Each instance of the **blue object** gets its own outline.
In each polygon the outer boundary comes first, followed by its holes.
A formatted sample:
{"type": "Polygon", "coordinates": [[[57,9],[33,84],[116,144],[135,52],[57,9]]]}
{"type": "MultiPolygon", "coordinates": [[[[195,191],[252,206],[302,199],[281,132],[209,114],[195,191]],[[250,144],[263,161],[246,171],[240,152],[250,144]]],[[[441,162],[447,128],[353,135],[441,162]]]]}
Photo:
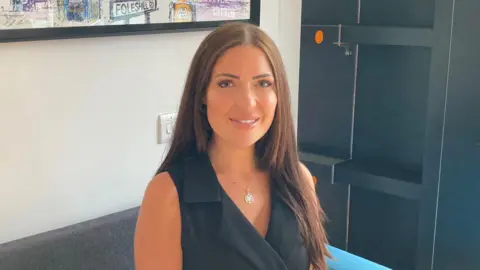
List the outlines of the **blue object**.
{"type": "Polygon", "coordinates": [[[326,246],[332,255],[333,259],[327,258],[327,263],[330,270],[393,270],[391,269],[373,262],[340,249],[336,248],[332,246],[326,246]]]}

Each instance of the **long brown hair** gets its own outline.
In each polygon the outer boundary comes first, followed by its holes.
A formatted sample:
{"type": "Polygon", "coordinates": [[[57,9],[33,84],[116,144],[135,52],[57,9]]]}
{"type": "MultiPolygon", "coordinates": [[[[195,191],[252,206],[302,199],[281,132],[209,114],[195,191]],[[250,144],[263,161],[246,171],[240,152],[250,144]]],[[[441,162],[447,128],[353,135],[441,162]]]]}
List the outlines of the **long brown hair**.
{"type": "Polygon", "coordinates": [[[327,270],[326,256],[331,257],[326,248],[327,239],[324,227],[325,215],[319,204],[315,194],[311,190],[310,183],[301,178],[301,173],[291,112],[290,93],[284,66],[278,49],[268,35],[256,26],[244,23],[232,22],[221,26],[208,35],[200,45],[195,54],[190,66],[169,150],[158,172],[164,171],[173,163],[193,153],[205,153],[212,135],[212,130],[208,122],[203,101],[210,81],[215,63],[228,49],[242,45],[252,45],[261,49],[269,59],[275,80],[277,95],[277,106],[275,115],[272,125],[263,138],[258,141],[255,146],[256,157],[260,167],[268,170],[281,197],[295,214],[301,233],[308,251],[312,270],[327,270]]]}

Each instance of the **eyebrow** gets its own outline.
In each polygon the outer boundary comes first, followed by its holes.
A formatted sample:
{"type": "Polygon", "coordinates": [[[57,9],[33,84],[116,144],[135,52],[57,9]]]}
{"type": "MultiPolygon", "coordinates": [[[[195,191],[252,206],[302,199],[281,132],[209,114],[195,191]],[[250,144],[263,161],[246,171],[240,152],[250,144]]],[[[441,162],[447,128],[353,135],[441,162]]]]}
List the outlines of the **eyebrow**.
{"type": "MultiPolygon", "coordinates": [[[[241,78],[237,75],[236,75],[229,73],[220,73],[215,76],[216,77],[218,77],[223,76],[238,79],[240,79],[241,78]]],[[[268,73],[264,73],[266,74],[261,74],[253,76],[252,79],[258,79],[267,77],[271,77],[272,75],[268,73]]]]}
{"type": "Polygon", "coordinates": [[[266,74],[255,75],[257,76],[252,77],[252,79],[258,79],[268,77],[272,77],[272,75],[268,73],[264,73],[266,74]]]}

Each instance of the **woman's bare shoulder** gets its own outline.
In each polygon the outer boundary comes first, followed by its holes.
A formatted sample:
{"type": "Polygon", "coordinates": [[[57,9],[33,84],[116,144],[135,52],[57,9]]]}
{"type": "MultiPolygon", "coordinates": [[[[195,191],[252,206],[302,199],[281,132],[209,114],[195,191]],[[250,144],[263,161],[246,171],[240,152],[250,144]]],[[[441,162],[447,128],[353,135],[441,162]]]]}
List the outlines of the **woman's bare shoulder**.
{"type": "Polygon", "coordinates": [[[316,178],[312,176],[312,175],[309,169],[301,162],[299,162],[300,170],[301,177],[306,181],[315,189],[316,182],[316,178]]]}
{"type": "Polygon", "coordinates": [[[142,270],[161,269],[181,269],[181,259],[182,255],[181,248],[181,224],[180,209],[178,195],[175,184],[168,173],[160,173],[153,178],[147,185],[139,212],[135,234],[135,259],[136,269],[142,270]]]}
{"type": "Polygon", "coordinates": [[[143,221],[145,224],[162,223],[156,225],[168,226],[165,220],[179,219],[180,215],[179,196],[175,185],[170,175],[166,172],[163,172],[156,175],[148,184],[145,190],[141,206],[139,212],[139,221],[143,221]]]}
{"type": "Polygon", "coordinates": [[[177,202],[178,204],[178,193],[175,185],[171,177],[168,172],[163,172],[156,175],[148,184],[145,191],[143,204],[146,202],[152,202],[156,205],[163,205],[172,203],[177,202]]]}

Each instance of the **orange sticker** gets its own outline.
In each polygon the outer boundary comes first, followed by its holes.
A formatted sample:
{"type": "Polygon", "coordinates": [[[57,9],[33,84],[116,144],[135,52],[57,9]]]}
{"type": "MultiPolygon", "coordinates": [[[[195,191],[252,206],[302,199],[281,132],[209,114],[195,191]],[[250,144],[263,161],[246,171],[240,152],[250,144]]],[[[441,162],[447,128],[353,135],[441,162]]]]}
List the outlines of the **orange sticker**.
{"type": "Polygon", "coordinates": [[[313,180],[314,184],[317,184],[317,179],[314,175],[313,177],[313,180]]]}
{"type": "Polygon", "coordinates": [[[324,36],[323,31],[319,30],[315,33],[315,42],[318,44],[322,43],[324,38],[324,36]]]}

